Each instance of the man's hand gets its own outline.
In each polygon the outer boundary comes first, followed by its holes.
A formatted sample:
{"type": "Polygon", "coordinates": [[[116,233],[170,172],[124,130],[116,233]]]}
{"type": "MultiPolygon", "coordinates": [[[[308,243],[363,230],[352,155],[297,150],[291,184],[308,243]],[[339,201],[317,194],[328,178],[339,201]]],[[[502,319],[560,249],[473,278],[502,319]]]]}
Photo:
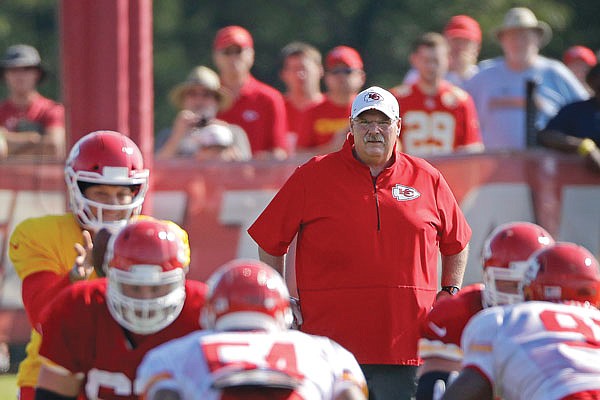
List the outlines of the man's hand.
{"type": "Polygon", "coordinates": [[[105,255],[108,243],[111,236],[111,231],[105,228],[102,228],[95,234],[93,243],[92,256],[91,260],[94,268],[98,277],[102,277],[106,276],[104,269],[105,255]]]}
{"type": "Polygon", "coordinates": [[[83,245],[75,242],[75,249],[78,254],[75,260],[73,267],[69,273],[70,282],[74,282],[87,279],[94,270],[92,255],[93,244],[91,235],[87,230],[83,230],[83,245]]]}
{"type": "Polygon", "coordinates": [[[299,299],[294,297],[290,297],[290,306],[292,311],[293,317],[292,325],[291,328],[294,329],[299,330],[301,327],[303,323],[303,319],[301,311],[300,303],[299,299]]]}
{"type": "Polygon", "coordinates": [[[590,150],[589,154],[585,157],[586,166],[590,169],[595,172],[600,172],[600,148],[599,148],[595,146],[594,148],[590,150]]]}

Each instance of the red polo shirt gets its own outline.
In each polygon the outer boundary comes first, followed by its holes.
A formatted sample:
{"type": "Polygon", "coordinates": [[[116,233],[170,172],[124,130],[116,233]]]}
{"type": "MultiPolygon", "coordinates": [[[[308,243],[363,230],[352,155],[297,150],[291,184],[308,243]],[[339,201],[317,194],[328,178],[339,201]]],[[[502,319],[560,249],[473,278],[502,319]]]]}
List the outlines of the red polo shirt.
{"type": "Polygon", "coordinates": [[[239,96],[228,110],[223,111],[218,114],[218,118],[230,123],[238,125],[246,131],[252,150],[254,154],[260,151],[270,151],[276,148],[288,149],[287,133],[287,118],[283,96],[274,88],[250,76],[241,89],[239,96]]]}
{"type": "Polygon", "coordinates": [[[436,296],[438,252],[447,255],[457,254],[468,244],[471,231],[449,187],[439,171],[424,160],[396,151],[394,163],[373,180],[368,167],[352,156],[353,139],[351,135],[339,152],[316,157],[297,169],[248,231],[261,248],[273,255],[283,255],[297,232],[296,277],[304,320],[303,331],[330,337],[354,353],[359,363],[418,365],[417,346],[420,324],[431,307],[436,296]]]}

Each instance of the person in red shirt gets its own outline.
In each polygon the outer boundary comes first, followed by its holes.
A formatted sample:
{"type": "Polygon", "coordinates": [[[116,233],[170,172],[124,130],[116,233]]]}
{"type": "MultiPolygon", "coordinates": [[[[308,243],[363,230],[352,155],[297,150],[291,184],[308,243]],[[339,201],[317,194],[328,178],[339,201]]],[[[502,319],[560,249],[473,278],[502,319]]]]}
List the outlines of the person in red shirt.
{"type": "Polygon", "coordinates": [[[245,28],[238,26],[227,26],[217,32],[213,45],[213,56],[214,62],[219,72],[223,92],[229,98],[229,102],[218,112],[217,117],[231,124],[239,125],[247,134],[251,146],[253,158],[269,158],[282,159],[286,158],[289,144],[287,136],[288,132],[286,111],[283,97],[278,90],[254,78],[250,71],[254,63],[255,52],[253,38],[245,28]]]}
{"type": "Polygon", "coordinates": [[[285,84],[287,90],[284,96],[288,121],[288,128],[292,136],[291,140],[297,141],[299,130],[307,112],[313,107],[323,102],[325,98],[321,90],[320,82],[323,75],[322,56],[318,49],[309,44],[301,42],[291,42],[284,47],[281,51],[282,67],[280,73],[280,78],[285,84]]]}
{"type": "Polygon", "coordinates": [[[17,156],[42,156],[57,159],[65,159],[65,139],[64,110],[63,106],[43,96],[38,92],[37,87],[44,79],[46,75],[45,69],[42,65],[40,55],[34,47],[22,44],[9,46],[0,62],[0,77],[5,81],[9,95],[0,105],[0,158],[7,156],[13,158],[17,156]]]}
{"type": "Polygon", "coordinates": [[[343,142],[348,128],[348,117],[353,100],[365,83],[365,73],[363,69],[363,62],[359,53],[353,48],[346,46],[339,46],[334,48],[327,54],[326,61],[325,83],[327,90],[325,101],[308,111],[298,139],[298,148],[321,154],[330,151],[338,150],[343,142]]]}
{"type": "Polygon", "coordinates": [[[199,318],[207,291],[205,283],[185,279],[189,264],[189,257],[185,256],[186,246],[178,230],[166,222],[152,219],[144,219],[130,223],[109,241],[104,268],[107,277],[89,281],[83,281],[63,289],[48,307],[41,323],[43,337],[40,352],[42,363],[35,396],[36,400],[77,399],[138,399],[142,389],[136,379],[136,370],[147,352],[158,345],[200,329],[199,318]]]}
{"type": "Polygon", "coordinates": [[[294,237],[298,234],[295,265],[299,305],[303,332],[330,337],[355,355],[367,378],[370,392],[378,399],[410,399],[415,390],[416,369],[420,362],[417,352],[420,324],[437,299],[456,293],[461,285],[466,264],[471,230],[441,172],[424,160],[400,152],[395,144],[401,128],[398,103],[391,93],[379,87],[371,87],[357,94],[351,107],[350,132],[341,150],[313,158],[296,170],[247,232],[258,243],[260,260],[274,267],[285,277],[284,258],[294,237]],[[438,255],[442,258],[441,289],[438,293],[438,255]]]}
{"type": "Polygon", "coordinates": [[[404,151],[410,154],[425,156],[462,151],[474,152],[483,150],[477,114],[473,101],[468,93],[444,80],[448,67],[448,47],[446,39],[438,33],[429,32],[417,39],[413,45],[410,60],[418,75],[417,81],[410,85],[402,85],[392,89],[400,104],[402,112],[403,125],[400,137],[404,151]]]}

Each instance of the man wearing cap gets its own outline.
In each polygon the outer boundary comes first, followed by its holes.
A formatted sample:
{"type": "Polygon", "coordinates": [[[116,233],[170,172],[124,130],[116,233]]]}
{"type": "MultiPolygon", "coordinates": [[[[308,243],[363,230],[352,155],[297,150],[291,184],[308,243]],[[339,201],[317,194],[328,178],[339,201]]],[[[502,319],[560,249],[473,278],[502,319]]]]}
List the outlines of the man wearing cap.
{"type": "Polygon", "coordinates": [[[213,60],[219,72],[223,91],[231,100],[218,114],[219,118],[233,124],[239,125],[247,134],[252,149],[253,157],[283,159],[287,157],[288,145],[288,133],[286,111],[283,97],[279,91],[253,77],[250,71],[254,63],[254,54],[253,38],[245,28],[233,25],[222,28],[217,32],[213,45],[213,60]]]}
{"type": "Polygon", "coordinates": [[[480,62],[480,72],[464,84],[465,89],[471,94],[477,108],[484,145],[487,150],[508,149],[524,149],[527,144],[526,108],[527,100],[527,86],[534,86],[533,95],[535,129],[542,129],[550,118],[556,114],[563,105],[588,98],[586,90],[562,62],[541,56],[538,51],[551,39],[551,29],[545,22],[539,21],[530,9],[522,7],[516,7],[509,10],[504,17],[503,25],[494,32],[503,50],[504,56],[480,62]]]}
{"type": "Polygon", "coordinates": [[[395,143],[401,127],[398,102],[390,92],[375,86],[358,93],[351,106],[350,131],[341,150],[313,158],[295,171],[248,231],[258,245],[260,258],[284,275],[284,257],[293,238],[298,234],[295,265],[299,301],[296,316],[304,332],[330,337],[353,353],[363,368],[371,393],[375,399],[410,399],[414,393],[416,368],[420,361],[417,354],[419,325],[437,298],[455,294],[461,286],[466,262],[471,231],[447,183],[439,171],[422,159],[400,152],[395,143]],[[442,290],[438,292],[437,260],[440,253],[442,261],[441,282],[442,290]]]}
{"type": "Polygon", "coordinates": [[[584,46],[576,45],[577,46],[572,46],[565,51],[563,55],[563,62],[573,73],[580,82],[588,91],[592,96],[595,92],[587,85],[586,78],[587,74],[591,68],[597,64],[597,58],[592,50],[584,46]]]}
{"type": "Polygon", "coordinates": [[[325,101],[308,111],[302,125],[298,139],[298,148],[306,150],[310,152],[322,154],[331,151],[338,150],[343,142],[348,129],[348,117],[353,100],[365,83],[365,73],[363,69],[363,62],[359,53],[353,48],[342,45],[332,49],[326,56],[326,68],[324,80],[327,88],[325,101]]]}
{"type": "Polygon", "coordinates": [[[177,115],[170,130],[164,130],[159,133],[156,142],[158,150],[157,159],[166,159],[176,157],[194,157],[203,159],[210,158],[224,159],[232,161],[245,161],[251,159],[251,149],[246,133],[240,127],[216,118],[217,112],[225,101],[224,97],[220,90],[220,81],[217,73],[205,66],[197,66],[189,74],[186,80],[175,87],[169,94],[171,102],[180,110],[177,115]],[[207,157],[209,154],[216,157],[207,157]]]}
{"type": "Polygon", "coordinates": [[[538,141],[544,146],[552,148],[569,153],[579,154],[585,161],[586,165],[596,172],[600,172],[600,64],[596,64],[587,74],[587,83],[592,90],[594,94],[589,100],[571,103],[563,107],[555,117],[551,119],[545,129],[538,133],[538,141]]]}
{"type": "Polygon", "coordinates": [[[0,75],[7,85],[8,96],[0,105],[0,141],[5,143],[8,156],[12,158],[16,156],[43,156],[49,158],[63,159],[65,155],[65,144],[64,107],[40,94],[37,89],[38,84],[44,80],[46,72],[42,65],[38,51],[32,46],[21,44],[9,46],[0,62],[0,75]]]}
{"type": "Polygon", "coordinates": [[[444,80],[448,65],[448,44],[444,36],[435,32],[427,32],[413,43],[410,58],[411,63],[418,73],[418,80],[411,85],[401,85],[391,90],[400,104],[402,111],[401,116],[404,123],[400,137],[403,151],[413,155],[426,156],[456,152],[479,152],[483,150],[476,110],[470,95],[460,88],[444,80]]]}
{"type": "MultiPolygon", "coordinates": [[[[444,78],[451,83],[461,88],[465,81],[469,79],[478,72],[477,60],[480,52],[482,35],[478,22],[471,17],[466,15],[456,15],[449,20],[444,29],[443,35],[447,39],[449,47],[448,62],[448,70],[444,78]]],[[[418,72],[415,68],[410,69],[402,83],[409,84],[415,83],[418,79],[418,72]]]]}

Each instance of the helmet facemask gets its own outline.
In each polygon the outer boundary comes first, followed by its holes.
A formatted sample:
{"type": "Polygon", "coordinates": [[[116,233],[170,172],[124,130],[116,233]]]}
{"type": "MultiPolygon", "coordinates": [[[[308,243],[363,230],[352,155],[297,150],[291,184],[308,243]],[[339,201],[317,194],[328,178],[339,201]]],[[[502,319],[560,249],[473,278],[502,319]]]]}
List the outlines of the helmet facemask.
{"type": "Polygon", "coordinates": [[[483,294],[484,305],[488,307],[502,305],[519,303],[524,300],[521,288],[521,283],[527,267],[527,261],[519,261],[510,263],[508,268],[490,266],[485,268],[483,274],[483,281],[485,286],[483,294]]]}
{"type": "MultiPolygon", "coordinates": [[[[134,216],[139,215],[148,187],[147,173],[140,177],[128,179],[124,182],[115,181],[115,180],[110,181],[97,177],[82,177],[86,173],[71,171],[67,171],[67,184],[69,188],[71,210],[75,215],[82,226],[95,232],[99,231],[102,228],[106,228],[113,232],[115,232],[126,224],[129,219],[134,216]],[[87,198],[81,189],[82,186],[88,186],[92,184],[118,186],[137,186],[133,188],[134,194],[131,203],[127,204],[107,204],[98,202],[87,198]],[[123,218],[113,221],[105,221],[104,215],[106,211],[125,211],[123,218]]],[[[106,166],[104,170],[112,168],[106,166]]]]}
{"type": "Polygon", "coordinates": [[[164,272],[161,266],[151,265],[133,265],[129,271],[120,270],[116,268],[108,268],[107,301],[110,313],[121,326],[137,334],[150,334],[162,330],[174,321],[179,315],[183,307],[185,298],[185,271],[180,268],[164,272]],[[157,292],[157,297],[140,296],[135,295],[136,291],[157,292]]]}

